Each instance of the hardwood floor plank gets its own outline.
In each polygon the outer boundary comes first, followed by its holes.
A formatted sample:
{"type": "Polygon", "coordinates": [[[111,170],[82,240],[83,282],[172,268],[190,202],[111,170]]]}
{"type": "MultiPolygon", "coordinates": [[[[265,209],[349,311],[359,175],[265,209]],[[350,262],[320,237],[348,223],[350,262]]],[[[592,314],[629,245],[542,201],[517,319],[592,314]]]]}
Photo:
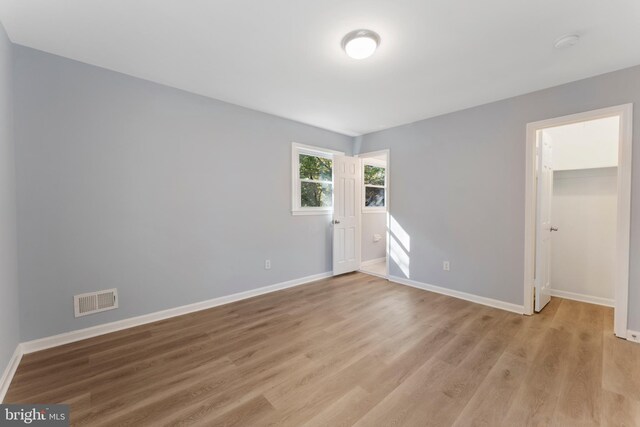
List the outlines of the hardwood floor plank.
{"type": "Polygon", "coordinates": [[[560,425],[601,425],[603,344],[603,335],[598,329],[584,329],[575,335],[567,345],[568,356],[570,365],[563,382],[554,421],[560,425]]]}
{"type": "Polygon", "coordinates": [[[439,349],[448,342],[453,339],[454,335],[450,332],[442,329],[432,328],[429,334],[411,348],[400,354],[396,354],[395,358],[389,361],[386,366],[381,366],[378,370],[377,374],[363,378],[360,383],[365,389],[372,393],[382,393],[383,395],[389,393],[401,384],[419,368],[433,357],[439,349]]]}
{"type": "Polygon", "coordinates": [[[499,340],[486,339],[481,342],[471,350],[459,365],[452,370],[450,374],[431,385],[431,392],[424,398],[425,402],[413,410],[406,421],[407,425],[428,425],[435,426],[452,425],[487,376],[491,369],[504,351],[505,343],[499,340]]]}
{"type": "MultiPolygon", "coordinates": [[[[353,425],[360,427],[375,426],[412,425],[408,422],[414,411],[431,403],[430,396],[439,394],[438,383],[443,381],[454,373],[455,367],[437,359],[433,358],[420,367],[394,389],[379,403],[353,425]]],[[[425,415],[422,410],[419,414],[424,417],[413,421],[425,427],[434,413],[425,415]]],[[[430,405],[427,410],[433,409],[430,405]]]]}
{"type": "Polygon", "coordinates": [[[527,361],[517,356],[504,352],[487,376],[454,423],[455,426],[495,426],[504,425],[504,419],[508,410],[513,402],[518,389],[523,385],[528,368],[527,361]]]}
{"type": "Polygon", "coordinates": [[[286,400],[286,405],[281,404],[277,411],[272,416],[262,420],[263,425],[270,426],[297,426],[314,417],[343,396],[351,390],[358,380],[378,366],[378,361],[375,357],[365,356],[330,375],[325,376],[321,381],[307,384],[297,389],[295,393],[291,393],[286,400]]]}
{"type": "Polygon", "coordinates": [[[625,396],[605,390],[603,390],[602,425],[614,427],[636,427],[640,426],[640,402],[634,400],[625,396]]]}
{"type": "Polygon", "coordinates": [[[161,422],[167,426],[175,426],[204,425],[214,427],[225,427],[257,425],[276,410],[262,394],[220,415],[215,412],[208,411],[206,405],[194,410],[187,416],[182,415],[175,419],[169,416],[170,420],[161,422]]]}
{"type": "Polygon", "coordinates": [[[640,346],[631,344],[610,334],[603,336],[604,344],[604,354],[603,388],[611,392],[627,397],[636,401],[640,401],[640,346]]]}
{"type": "Polygon", "coordinates": [[[532,366],[524,380],[525,386],[520,388],[514,402],[511,406],[506,419],[507,424],[534,425],[550,425],[560,394],[562,379],[569,367],[569,361],[566,357],[567,349],[571,341],[571,333],[551,328],[547,331],[534,360],[532,366]]]}
{"type": "Polygon", "coordinates": [[[328,406],[321,412],[302,425],[305,427],[324,427],[329,426],[342,427],[351,426],[369,410],[373,406],[371,394],[360,387],[356,386],[332,404],[328,406]]]}

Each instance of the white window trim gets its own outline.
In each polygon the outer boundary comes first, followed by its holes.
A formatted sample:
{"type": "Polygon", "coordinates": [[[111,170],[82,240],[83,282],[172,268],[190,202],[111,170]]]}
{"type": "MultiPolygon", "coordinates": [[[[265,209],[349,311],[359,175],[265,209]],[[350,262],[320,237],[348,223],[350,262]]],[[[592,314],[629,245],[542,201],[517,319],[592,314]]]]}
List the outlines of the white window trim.
{"type": "Polygon", "coordinates": [[[388,169],[387,164],[385,161],[373,158],[362,158],[362,191],[361,189],[362,197],[362,213],[382,213],[387,212],[388,200],[388,169]],[[385,182],[383,186],[379,185],[365,184],[364,175],[364,169],[366,165],[381,167],[385,168],[385,182]],[[368,207],[365,205],[366,201],[366,187],[384,188],[385,192],[385,207],[368,207]]]}
{"type": "MultiPolygon", "coordinates": [[[[333,159],[337,155],[344,156],[346,153],[320,147],[312,146],[293,142],[291,150],[291,163],[292,167],[291,182],[291,193],[292,195],[291,210],[292,215],[329,215],[333,214],[333,206],[329,208],[315,207],[302,207],[300,203],[301,191],[300,184],[301,180],[299,177],[299,154],[306,154],[333,159]]],[[[332,182],[333,184],[333,175],[332,182]]]]}

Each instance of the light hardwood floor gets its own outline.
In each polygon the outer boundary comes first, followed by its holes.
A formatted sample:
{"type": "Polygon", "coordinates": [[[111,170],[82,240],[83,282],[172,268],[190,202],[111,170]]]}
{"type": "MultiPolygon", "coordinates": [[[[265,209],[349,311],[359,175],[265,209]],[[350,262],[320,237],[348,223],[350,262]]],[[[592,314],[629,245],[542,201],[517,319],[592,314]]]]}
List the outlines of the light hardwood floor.
{"type": "Polygon", "coordinates": [[[369,275],[354,273],[67,345],[24,356],[7,396],[7,402],[70,403],[73,425],[188,425],[227,426],[275,425],[306,426],[408,426],[637,425],[640,421],[640,345],[617,339],[612,334],[612,309],[555,298],[541,314],[527,317],[391,283],[369,275]]]}

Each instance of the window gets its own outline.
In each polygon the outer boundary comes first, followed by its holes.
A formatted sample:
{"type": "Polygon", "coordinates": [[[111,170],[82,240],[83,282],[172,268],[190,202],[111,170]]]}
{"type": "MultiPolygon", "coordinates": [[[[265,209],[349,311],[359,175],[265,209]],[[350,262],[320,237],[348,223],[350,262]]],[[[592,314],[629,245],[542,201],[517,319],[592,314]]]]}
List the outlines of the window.
{"type": "Polygon", "coordinates": [[[363,212],[382,212],[386,211],[386,162],[378,161],[374,159],[363,159],[363,187],[364,185],[363,197],[364,201],[363,212]]]}
{"type": "Polygon", "coordinates": [[[343,155],[343,153],[294,143],[292,147],[292,175],[293,179],[292,188],[292,211],[293,215],[308,214],[329,214],[333,212],[333,155],[338,154],[343,155]]]}

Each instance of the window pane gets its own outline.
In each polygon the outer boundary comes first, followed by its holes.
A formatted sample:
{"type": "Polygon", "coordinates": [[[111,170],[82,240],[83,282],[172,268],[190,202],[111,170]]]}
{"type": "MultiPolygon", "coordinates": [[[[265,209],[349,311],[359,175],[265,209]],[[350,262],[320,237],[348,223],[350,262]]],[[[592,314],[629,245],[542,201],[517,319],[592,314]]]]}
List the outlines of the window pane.
{"type": "Polygon", "coordinates": [[[365,207],[385,207],[385,188],[369,187],[365,187],[365,207]]]}
{"type": "Polygon", "coordinates": [[[324,181],[332,181],[332,160],[330,159],[310,155],[300,154],[299,157],[299,163],[300,167],[299,172],[299,178],[324,181]]]}
{"type": "Polygon", "coordinates": [[[333,184],[328,184],[309,182],[301,182],[301,207],[332,207],[332,196],[333,184]]]}
{"type": "Polygon", "coordinates": [[[364,183],[372,185],[385,185],[385,167],[378,167],[369,165],[365,165],[364,170],[364,183]]]}

